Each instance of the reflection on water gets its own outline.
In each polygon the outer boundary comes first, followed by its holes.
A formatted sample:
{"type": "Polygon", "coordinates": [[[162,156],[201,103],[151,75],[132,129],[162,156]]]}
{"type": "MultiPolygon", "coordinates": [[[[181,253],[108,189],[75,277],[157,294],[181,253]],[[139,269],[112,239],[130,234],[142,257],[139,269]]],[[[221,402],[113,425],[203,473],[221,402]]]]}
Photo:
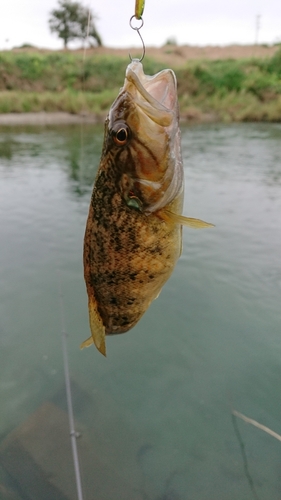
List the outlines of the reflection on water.
{"type": "Polygon", "coordinates": [[[13,491],[14,498],[75,499],[76,494],[67,419],[61,341],[58,272],[61,278],[76,422],[81,436],[78,441],[85,498],[151,500],[279,499],[281,484],[280,466],[281,444],[261,431],[231,417],[231,406],[280,433],[280,404],[281,352],[280,342],[281,242],[280,226],[281,202],[281,126],[276,124],[186,126],[182,131],[186,189],[185,214],[214,222],[216,228],[203,231],[184,230],[184,250],[173,276],[139,324],[129,333],[108,339],[108,356],[105,360],[95,349],[79,350],[79,344],[89,335],[86,292],[83,280],[82,243],[92,186],[102,147],[102,128],[88,126],[0,129],[0,220],[1,234],[0,275],[0,326],[1,330],[0,373],[1,414],[0,423],[0,493],[5,499],[13,491]]]}

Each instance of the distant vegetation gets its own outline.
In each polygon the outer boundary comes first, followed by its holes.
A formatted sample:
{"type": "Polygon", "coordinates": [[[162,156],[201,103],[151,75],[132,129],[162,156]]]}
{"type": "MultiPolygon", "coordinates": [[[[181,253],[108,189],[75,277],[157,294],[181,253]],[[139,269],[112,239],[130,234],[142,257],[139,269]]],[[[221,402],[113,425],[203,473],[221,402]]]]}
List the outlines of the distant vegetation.
{"type": "MultiPolygon", "coordinates": [[[[128,60],[114,56],[87,55],[84,62],[81,54],[73,52],[53,52],[47,53],[32,50],[4,52],[0,53],[0,112],[59,111],[67,111],[73,113],[94,113],[102,117],[109,108],[123,83],[128,60]]],[[[273,57],[265,59],[216,60],[188,61],[184,66],[174,69],[177,75],[181,117],[188,120],[204,119],[228,121],[281,121],[281,47],[273,57]]],[[[153,74],[165,67],[164,63],[151,60],[146,56],[144,60],[144,67],[147,74],[153,74]]]]}
{"type": "Polygon", "coordinates": [[[94,21],[95,16],[89,7],[85,7],[79,2],[71,0],[58,0],[58,7],[50,12],[49,25],[51,32],[56,33],[58,37],[62,39],[64,43],[64,47],[66,48],[69,42],[73,40],[80,40],[84,42],[87,40],[91,46],[93,39],[96,45],[102,46],[101,38],[96,28],[94,21]]]}

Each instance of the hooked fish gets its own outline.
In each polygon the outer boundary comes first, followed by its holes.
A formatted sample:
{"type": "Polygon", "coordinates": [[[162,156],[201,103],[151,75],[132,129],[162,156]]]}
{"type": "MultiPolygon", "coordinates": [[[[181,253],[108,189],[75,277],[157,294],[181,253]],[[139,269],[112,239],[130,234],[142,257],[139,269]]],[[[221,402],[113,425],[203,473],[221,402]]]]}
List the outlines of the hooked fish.
{"type": "Polygon", "coordinates": [[[136,325],[153,300],[157,298],[163,286],[170,276],[181,253],[182,243],[182,225],[198,228],[213,226],[208,223],[181,215],[183,206],[183,166],[181,152],[176,76],[172,70],[166,69],[153,76],[145,75],[140,60],[133,60],[127,67],[124,84],[112,106],[105,122],[105,133],[101,159],[91,199],[84,240],[84,274],[88,296],[89,317],[91,337],[81,344],[81,348],[94,344],[101,353],[106,355],[105,336],[126,332],[136,325]]]}

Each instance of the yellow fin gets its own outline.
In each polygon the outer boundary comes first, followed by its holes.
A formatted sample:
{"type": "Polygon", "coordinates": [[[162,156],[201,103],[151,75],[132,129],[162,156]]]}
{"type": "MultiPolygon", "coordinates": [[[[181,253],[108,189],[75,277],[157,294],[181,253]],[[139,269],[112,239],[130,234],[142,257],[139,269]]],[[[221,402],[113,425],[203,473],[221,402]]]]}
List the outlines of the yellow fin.
{"type": "Polygon", "coordinates": [[[106,355],[105,330],[102,320],[99,313],[97,309],[97,304],[94,298],[91,297],[89,300],[89,319],[91,332],[92,336],[83,342],[80,347],[82,349],[90,346],[93,342],[98,349],[105,357],[106,355]]]}
{"type": "Polygon", "coordinates": [[[162,289],[161,287],[157,294],[153,300],[159,299],[158,298],[159,296],[162,290],[162,289]]]}
{"type": "Polygon", "coordinates": [[[88,347],[94,343],[94,342],[92,337],[89,337],[89,338],[82,342],[80,346],[80,348],[81,350],[88,347]]]}
{"type": "Polygon", "coordinates": [[[214,225],[210,223],[208,223],[199,219],[187,217],[182,215],[176,214],[168,210],[164,209],[163,209],[159,211],[160,218],[161,217],[168,222],[172,222],[178,224],[184,225],[195,229],[199,229],[203,228],[214,227],[214,225]]]}

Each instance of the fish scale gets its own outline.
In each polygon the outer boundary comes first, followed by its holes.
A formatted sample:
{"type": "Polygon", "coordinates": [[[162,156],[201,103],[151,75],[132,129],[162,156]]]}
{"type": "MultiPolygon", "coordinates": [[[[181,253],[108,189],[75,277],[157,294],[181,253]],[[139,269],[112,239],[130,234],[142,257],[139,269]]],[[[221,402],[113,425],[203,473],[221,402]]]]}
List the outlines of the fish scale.
{"type": "Polygon", "coordinates": [[[90,286],[94,289],[99,311],[104,321],[106,335],[125,332],[135,325],[168,278],[174,266],[168,262],[173,261],[179,256],[180,248],[180,226],[170,225],[153,215],[147,216],[127,207],[118,193],[114,194],[111,199],[103,197],[103,192],[109,188],[108,183],[104,184],[97,178],[91,204],[90,215],[86,226],[91,238],[85,238],[85,246],[84,255],[85,269],[90,269],[90,275],[84,274],[90,286]],[[130,319],[124,323],[124,315],[130,319]],[[101,207],[101,199],[104,199],[101,207]],[[132,304],[127,303],[133,300],[132,304]]]}

